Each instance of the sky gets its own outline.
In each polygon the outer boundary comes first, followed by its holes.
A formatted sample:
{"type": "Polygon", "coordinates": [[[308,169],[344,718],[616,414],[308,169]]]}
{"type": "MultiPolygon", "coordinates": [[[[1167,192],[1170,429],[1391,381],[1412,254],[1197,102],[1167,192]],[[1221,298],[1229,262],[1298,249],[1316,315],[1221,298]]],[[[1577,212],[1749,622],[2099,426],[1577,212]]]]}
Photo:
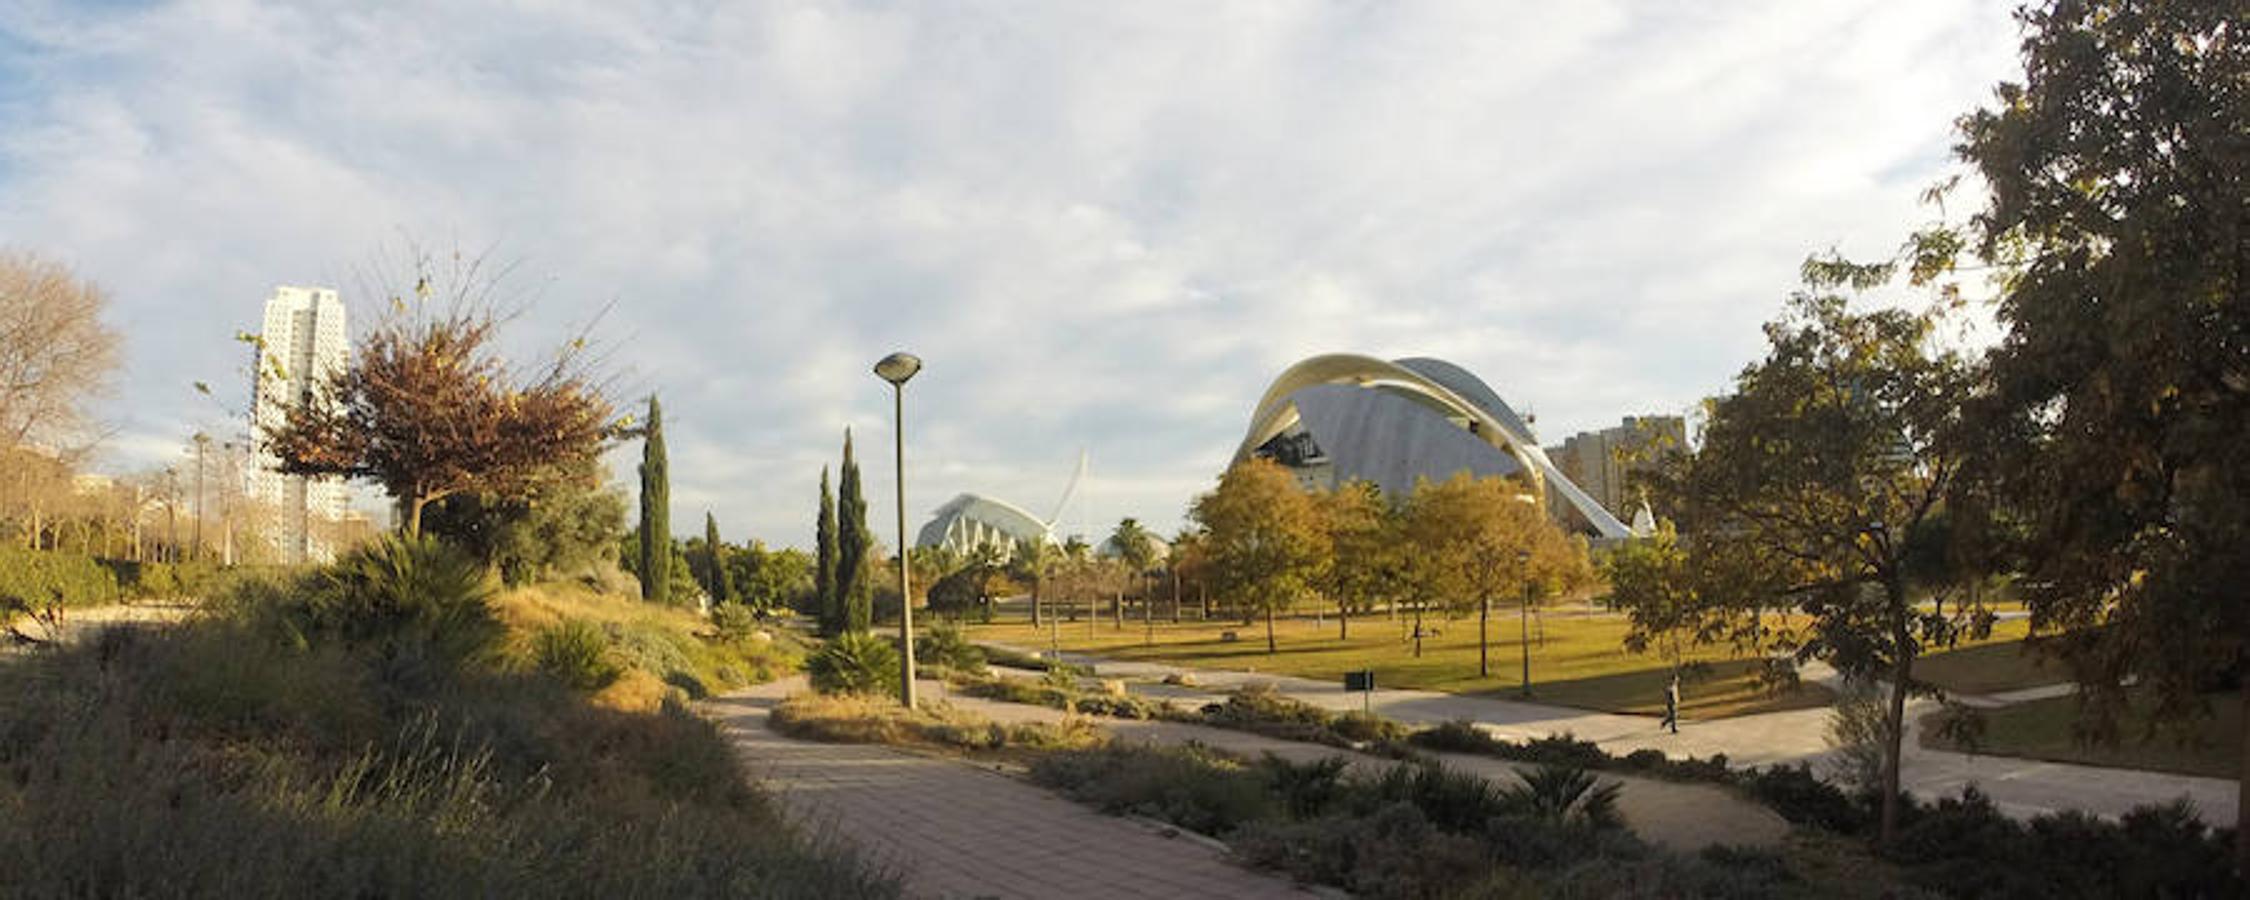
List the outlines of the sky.
{"type": "MultiPolygon", "coordinates": [[[[927,367],[907,388],[908,529],[957,492],[982,491],[1046,513],[1084,450],[1091,463],[1061,530],[1100,536],[1126,515],[1170,533],[1228,460],[1264,387],[1294,360],[1325,351],[1445,358],[1481,375],[1552,443],[1629,415],[1683,413],[1756,357],[1809,252],[1881,257],[1938,214],[1918,196],[1960,167],[1952,123],[2020,72],[2009,5],[1983,0],[1741,0],[1737,2],[529,3],[88,3],[0,0],[0,243],[64,261],[108,291],[127,361],[103,410],[103,466],[121,472],[171,463],[192,431],[235,429],[250,373],[235,332],[252,328],[277,283],[340,287],[357,335],[384,310],[378,263],[409,245],[481,255],[509,267],[507,290],[530,304],[506,335],[512,353],[533,356],[598,319],[621,404],[658,392],[666,410],[675,533],[699,533],[707,509],[730,539],[808,546],[819,471],[855,433],[879,539],[894,543],[891,390],[869,370],[888,351],[911,350],[927,367]]],[[[610,454],[618,484],[631,491],[636,447],[610,454]]]]}

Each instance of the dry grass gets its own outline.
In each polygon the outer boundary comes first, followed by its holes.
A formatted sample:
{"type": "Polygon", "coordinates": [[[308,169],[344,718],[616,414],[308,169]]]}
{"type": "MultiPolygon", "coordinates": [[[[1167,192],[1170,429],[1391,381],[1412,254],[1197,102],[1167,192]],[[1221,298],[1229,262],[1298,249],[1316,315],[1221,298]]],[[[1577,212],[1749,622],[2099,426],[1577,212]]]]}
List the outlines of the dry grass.
{"type": "Polygon", "coordinates": [[[514,589],[501,594],[493,603],[494,614],[507,626],[506,654],[517,661],[529,659],[531,635],[568,619],[593,623],[610,636],[612,651],[627,670],[624,676],[595,695],[597,706],[628,711],[652,711],[666,700],[698,699],[699,695],[769,681],[797,669],[807,646],[800,636],[777,626],[769,630],[770,640],[724,638],[708,620],[692,610],[647,603],[634,596],[599,593],[574,583],[553,583],[514,589]]]}
{"type": "Polygon", "coordinates": [[[771,721],[776,729],[789,736],[835,743],[862,743],[914,747],[961,753],[1009,755],[1013,752],[1088,748],[1106,743],[1110,737],[1090,720],[1071,715],[1056,724],[1032,723],[1004,726],[941,702],[910,712],[889,699],[854,695],[825,695],[809,693],[793,695],[774,710],[771,721]]]}

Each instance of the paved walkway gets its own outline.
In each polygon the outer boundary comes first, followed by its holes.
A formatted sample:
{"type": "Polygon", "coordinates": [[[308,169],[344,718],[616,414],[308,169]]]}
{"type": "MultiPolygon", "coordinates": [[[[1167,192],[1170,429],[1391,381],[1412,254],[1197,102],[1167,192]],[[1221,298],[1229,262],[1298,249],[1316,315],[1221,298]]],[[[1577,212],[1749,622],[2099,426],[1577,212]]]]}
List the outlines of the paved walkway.
{"type": "Polygon", "coordinates": [[[877,746],[803,742],[782,737],[768,727],[768,713],[784,696],[806,688],[797,677],[707,701],[704,708],[720,722],[753,771],[796,820],[817,833],[824,828],[851,840],[903,876],[911,896],[947,898],[1066,898],[1072,900],[1123,898],[1310,898],[1314,892],[1234,865],[1219,848],[1152,824],[1104,815],[1026,783],[962,762],[877,746]]]}
{"type": "MultiPolygon", "coordinates": [[[[1618,806],[1629,827],[1643,839],[1675,850],[1694,851],[1710,845],[1776,846],[1786,838],[1790,825],[1769,809],[1714,785],[1684,783],[1600,773],[1601,781],[1622,783],[1618,806]]],[[[1252,758],[1268,752],[1299,763],[1334,756],[1348,756],[1358,770],[1374,772],[1398,763],[1394,761],[1316,744],[1283,740],[1236,730],[1174,722],[1097,719],[1120,740],[1174,746],[1193,742],[1252,758]]],[[[1003,723],[1059,721],[1065,713],[1051,708],[954,695],[944,698],[954,706],[1003,723]]],[[[1470,754],[1432,753],[1447,768],[1474,773],[1502,786],[1516,783],[1515,773],[1532,770],[1537,766],[1470,754]]],[[[932,681],[924,696],[941,696],[942,687],[932,681]]]]}
{"type": "MultiPolygon", "coordinates": [[[[1725,755],[1736,766],[1825,762],[1832,751],[1827,742],[1829,709],[1794,710],[1705,721],[1689,720],[1676,736],[1658,727],[1656,719],[1503,699],[1385,688],[1366,700],[1375,712],[1410,724],[1431,725],[1457,719],[1474,721],[1499,736],[1516,740],[1568,733],[1618,754],[1653,748],[1675,757],[1725,755]]],[[[2229,824],[2236,818],[2238,785],[2232,780],[1934,750],[1921,747],[1913,723],[1938,708],[1933,701],[1911,700],[1901,774],[1902,788],[1925,799],[1958,795],[1963,787],[1975,783],[2003,811],[2021,818],[2073,808],[2113,818],[2137,806],[2188,798],[2210,823],[2229,824]]],[[[1128,680],[1135,692],[1188,704],[1207,702],[1249,682],[1269,683],[1288,696],[1335,710],[1361,709],[1363,697],[1344,692],[1338,683],[1256,673],[1199,669],[1065,654],[1070,661],[1094,664],[1102,677],[1128,680]],[[1190,675],[1199,686],[1190,689],[1156,683],[1168,675],[1190,675]]],[[[2047,687],[1999,695],[2004,699],[2034,699],[2068,689],[2047,687]]]]}

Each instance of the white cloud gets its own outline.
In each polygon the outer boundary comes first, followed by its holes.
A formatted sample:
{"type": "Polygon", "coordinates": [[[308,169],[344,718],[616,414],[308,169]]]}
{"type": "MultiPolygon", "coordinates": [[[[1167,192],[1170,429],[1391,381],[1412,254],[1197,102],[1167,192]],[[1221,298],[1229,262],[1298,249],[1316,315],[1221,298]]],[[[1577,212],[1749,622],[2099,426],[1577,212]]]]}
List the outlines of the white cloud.
{"type": "MultiPolygon", "coordinates": [[[[1059,491],[1080,446],[1095,459],[1082,504],[1087,529],[1129,514],[1167,530],[1225,459],[1265,381],[1298,356],[1330,349],[1445,356],[1481,373],[1555,438],[1629,414],[1685,408],[1748,360],[1808,250],[1884,251],[1926,217],[1913,195],[1947,170],[1951,121],[2011,73],[2014,32],[2002,6],[1948,2],[1756,3],[1682,10],[1670,4],[1051,4],[973,9],[810,2],[703,6],[410,4],[275,7],[213,0],[114,10],[0,1],[0,111],[0,240],[64,257],[113,290],[133,361],[119,414],[119,464],[147,464],[143,450],[224,414],[186,386],[233,377],[239,349],[229,341],[275,282],[352,283],[351,275],[384,241],[497,245],[541,303],[515,339],[528,348],[554,339],[607,303],[631,391],[661,390],[672,419],[677,527],[713,507],[729,531],[803,544],[814,473],[851,424],[868,447],[888,448],[888,396],[867,366],[889,349],[913,348],[930,362],[909,390],[913,518],[960,490],[986,490],[1038,508],[1059,491]]],[[[869,492],[880,511],[892,490],[887,453],[866,452],[869,492]]]]}

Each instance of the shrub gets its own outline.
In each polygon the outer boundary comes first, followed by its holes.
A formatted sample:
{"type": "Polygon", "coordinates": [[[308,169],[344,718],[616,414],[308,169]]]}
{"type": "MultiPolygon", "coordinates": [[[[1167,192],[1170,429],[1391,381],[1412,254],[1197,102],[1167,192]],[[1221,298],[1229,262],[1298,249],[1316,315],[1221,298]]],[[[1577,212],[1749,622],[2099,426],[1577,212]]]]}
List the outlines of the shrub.
{"type": "Polygon", "coordinates": [[[1530,817],[1556,823],[1582,824],[1595,829],[1614,829],[1622,827],[1622,820],[1616,809],[1616,797],[1622,786],[1618,781],[1602,784],[1584,769],[1542,765],[1529,774],[1519,774],[1520,783],[1503,794],[1504,799],[1530,817]]]}
{"type": "Polygon", "coordinates": [[[900,679],[900,665],[897,652],[888,642],[865,633],[847,632],[829,641],[806,661],[807,673],[814,688],[824,693],[876,693],[894,688],[900,679]]]}
{"type": "Polygon", "coordinates": [[[83,607],[115,602],[119,599],[118,581],[110,570],[87,555],[61,551],[32,550],[12,545],[0,546],[0,625],[16,614],[45,615],[50,609],[83,607]]]}
{"type": "Polygon", "coordinates": [[[316,573],[293,592],[280,598],[279,622],[289,638],[301,644],[331,641],[374,654],[387,678],[408,680],[444,676],[464,665],[488,657],[504,634],[489,605],[494,592],[484,567],[468,555],[427,538],[405,539],[392,537],[364,546],[316,573]]]}
{"type": "Polygon", "coordinates": [[[1355,711],[1336,716],[1330,722],[1331,729],[1340,736],[1350,741],[1361,743],[1401,741],[1410,733],[1408,728],[1400,722],[1380,716],[1355,711]]]}
{"type": "Polygon", "coordinates": [[[1410,803],[1392,803],[1363,816],[1333,816],[1306,821],[1257,823],[1243,829],[1232,843],[1239,854],[1253,864],[1286,872],[1298,880],[1339,886],[1362,898],[1430,898],[1455,896],[1461,886],[1490,879],[1490,854],[1475,838],[1439,831],[1410,803]]]}
{"type": "Polygon", "coordinates": [[[1888,723],[1883,691],[1867,678],[1852,678],[1846,680],[1829,717],[1827,741],[1834,752],[1831,757],[1834,775],[1846,785],[1859,790],[1880,794],[1888,723]]]}
{"type": "Polygon", "coordinates": [[[916,662],[944,669],[971,673],[981,671],[985,665],[985,654],[981,649],[968,642],[959,626],[949,622],[939,622],[917,640],[915,648],[916,662]]]}
{"type": "Polygon", "coordinates": [[[720,603],[712,612],[713,623],[721,638],[728,641],[740,641],[748,639],[758,629],[758,619],[755,611],[747,603],[720,603]]]}
{"type": "Polygon", "coordinates": [[[1837,787],[1818,777],[1807,764],[1794,766],[1771,766],[1744,773],[1738,781],[1749,796],[1771,809],[1793,824],[1812,826],[1843,834],[1860,834],[1869,824],[1869,810],[1837,787]]]}
{"type": "Polygon", "coordinates": [[[1034,781],[1111,813],[1132,813],[1161,819],[1202,834],[1223,835],[1246,823],[1273,816],[1276,806],[1262,779],[1246,774],[1239,763],[1196,744],[1179,747],[1131,747],[1114,745],[1041,757],[1034,762],[1029,773],[1034,781]]]}
{"type": "Polygon", "coordinates": [[[623,673],[623,669],[610,653],[610,642],[602,629],[584,620],[568,619],[536,632],[531,644],[533,668],[576,691],[591,692],[609,686],[623,673]]]}

